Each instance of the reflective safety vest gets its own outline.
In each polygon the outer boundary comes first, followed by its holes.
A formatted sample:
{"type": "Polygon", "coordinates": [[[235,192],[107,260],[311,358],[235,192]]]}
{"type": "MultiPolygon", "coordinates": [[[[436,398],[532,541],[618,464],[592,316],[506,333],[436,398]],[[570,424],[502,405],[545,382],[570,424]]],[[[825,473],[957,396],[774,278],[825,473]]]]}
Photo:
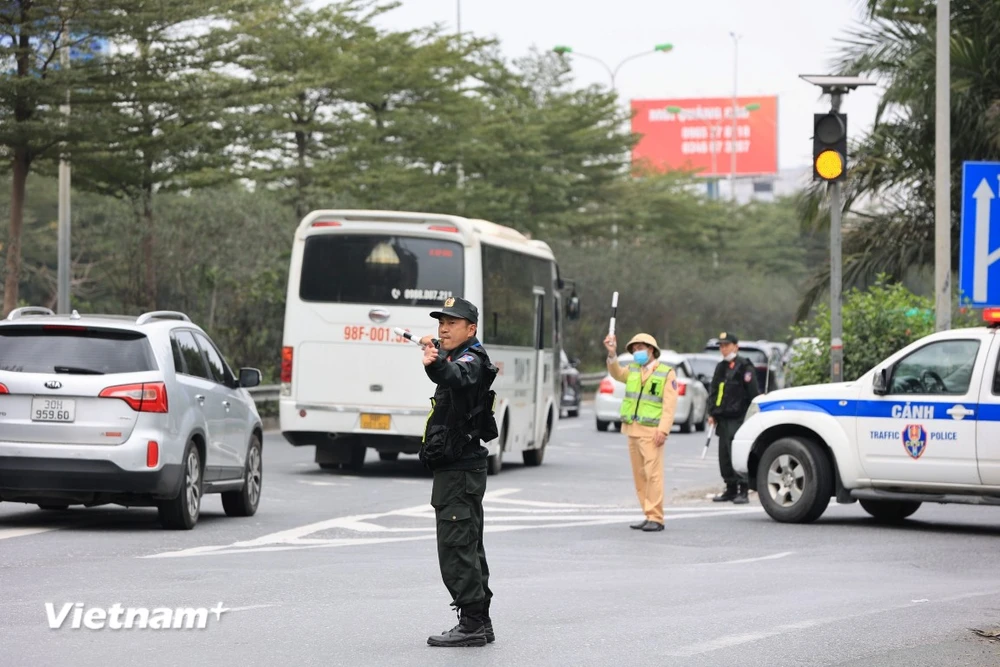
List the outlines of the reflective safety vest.
{"type": "Polygon", "coordinates": [[[658,426],[662,414],[663,392],[668,375],[673,369],[669,366],[660,362],[643,385],[641,377],[641,366],[637,363],[633,363],[628,366],[629,373],[626,383],[626,394],[621,406],[621,416],[623,424],[637,423],[641,425],[653,427],[658,426]]]}

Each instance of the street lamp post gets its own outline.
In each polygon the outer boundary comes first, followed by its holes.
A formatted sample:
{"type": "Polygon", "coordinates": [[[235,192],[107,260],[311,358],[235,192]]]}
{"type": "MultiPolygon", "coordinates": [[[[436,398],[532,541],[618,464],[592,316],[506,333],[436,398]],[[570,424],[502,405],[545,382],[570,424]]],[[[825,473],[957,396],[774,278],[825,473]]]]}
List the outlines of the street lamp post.
{"type": "Polygon", "coordinates": [[[737,153],[736,148],[737,123],[738,63],[738,43],[743,35],[738,35],[734,32],[729,32],[734,42],[733,105],[732,132],[733,134],[732,139],[730,185],[730,193],[732,202],[736,202],[735,183],[737,153]]]}
{"type": "MultiPolygon", "coordinates": [[[[588,54],[575,51],[572,47],[564,45],[557,45],[552,49],[557,55],[563,56],[570,54],[596,62],[603,66],[608,73],[610,78],[612,90],[617,91],[616,77],[622,66],[631,61],[655,53],[670,53],[673,49],[672,43],[662,43],[654,46],[652,50],[643,51],[629,56],[624,59],[620,62],[612,69],[606,62],[599,58],[588,54]]],[[[617,236],[617,224],[612,224],[612,247],[616,249],[618,245],[617,236]]]]}
{"type": "Polygon", "coordinates": [[[669,43],[656,44],[650,52],[649,50],[634,54],[625,58],[613,69],[603,60],[594,56],[576,51],[571,47],[562,45],[552,48],[553,52],[562,55],[572,54],[579,57],[594,61],[603,66],[610,76],[611,84],[612,89],[616,89],[616,78],[619,71],[623,65],[635,59],[659,52],[668,53],[673,50],[673,45],[669,43]]]}

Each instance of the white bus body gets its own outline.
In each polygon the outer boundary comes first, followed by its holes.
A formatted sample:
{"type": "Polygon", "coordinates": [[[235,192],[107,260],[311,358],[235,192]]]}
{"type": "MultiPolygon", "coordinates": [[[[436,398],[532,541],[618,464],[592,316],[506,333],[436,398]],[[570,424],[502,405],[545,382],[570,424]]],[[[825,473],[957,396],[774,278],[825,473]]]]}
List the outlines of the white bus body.
{"type": "Polygon", "coordinates": [[[498,395],[496,417],[501,436],[488,443],[490,474],[499,472],[504,457],[520,452],[527,465],[539,465],[559,417],[562,304],[557,264],[547,243],[530,240],[515,230],[485,221],[445,215],[369,210],[317,210],[304,217],[296,232],[290,262],[283,340],[280,409],[280,428],[286,440],[294,446],[316,445],[316,461],[322,468],[361,468],[367,448],[377,449],[383,461],[418,452],[435,387],[425,374],[419,347],[392,332],[398,326],[417,336],[436,335],[437,322],[429,316],[451,295],[468,299],[480,309],[478,337],[500,372],[493,386],[498,395]]]}

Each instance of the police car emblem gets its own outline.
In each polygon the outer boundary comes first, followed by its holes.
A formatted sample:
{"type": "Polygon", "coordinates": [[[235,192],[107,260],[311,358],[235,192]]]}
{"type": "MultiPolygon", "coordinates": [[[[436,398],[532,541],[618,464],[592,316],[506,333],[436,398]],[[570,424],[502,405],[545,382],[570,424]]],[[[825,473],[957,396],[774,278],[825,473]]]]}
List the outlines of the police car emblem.
{"type": "Polygon", "coordinates": [[[927,443],[927,434],[922,425],[908,425],[902,433],[903,443],[908,454],[914,459],[918,459],[924,453],[927,443]]]}
{"type": "Polygon", "coordinates": [[[455,300],[452,296],[445,301],[444,306],[445,308],[454,306],[455,302],[455,300]]]}

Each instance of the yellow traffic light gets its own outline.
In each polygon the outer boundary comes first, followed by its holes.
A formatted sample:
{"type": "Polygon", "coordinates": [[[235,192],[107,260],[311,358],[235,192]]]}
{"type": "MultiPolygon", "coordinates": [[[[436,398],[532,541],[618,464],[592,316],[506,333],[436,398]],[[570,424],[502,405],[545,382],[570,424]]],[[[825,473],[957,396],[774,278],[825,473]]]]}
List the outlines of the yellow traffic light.
{"type": "Polygon", "coordinates": [[[843,158],[837,151],[828,149],[823,151],[816,157],[814,166],[817,174],[822,178],[826,180],[834,180],[840,177],[843,173],[844,167],[843,158]]]}

